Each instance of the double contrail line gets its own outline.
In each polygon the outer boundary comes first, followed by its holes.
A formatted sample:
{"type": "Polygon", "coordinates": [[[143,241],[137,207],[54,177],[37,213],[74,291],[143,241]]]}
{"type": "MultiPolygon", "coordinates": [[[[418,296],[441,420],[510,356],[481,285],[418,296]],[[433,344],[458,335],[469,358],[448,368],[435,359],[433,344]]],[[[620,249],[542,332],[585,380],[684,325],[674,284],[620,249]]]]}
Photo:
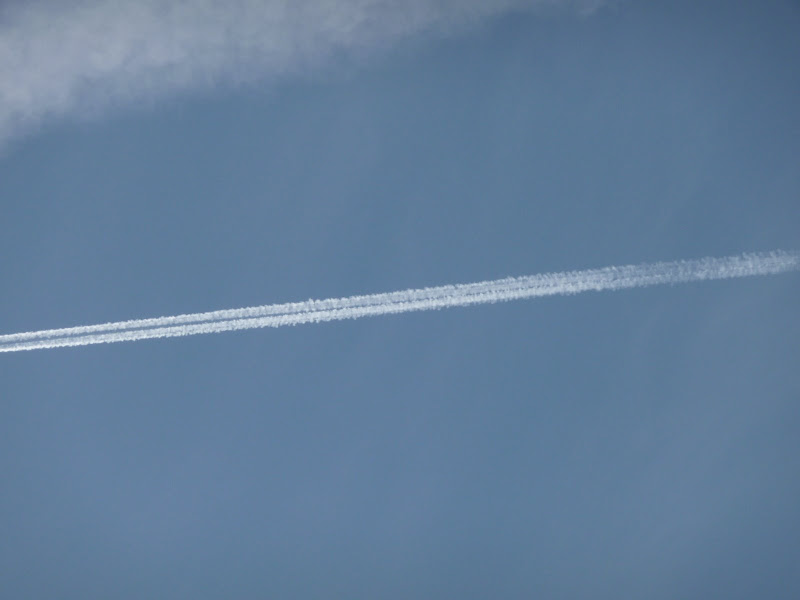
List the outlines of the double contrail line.
{"type": "Polygon", "coordinates": [[[384,293],[271,305],[107,323],[103,324],[0,335],[0,352],[8,352],[150,339],[258,328],[303,324],[498,302],[555,295],[566,295],[592,291],[611,291],[650,286],[783,273],[800,270],[800,251],[774,251],[724,257],[608,267],[597,269],[551,273],[509,278],[465,284],[449,285],[384,293]]]}

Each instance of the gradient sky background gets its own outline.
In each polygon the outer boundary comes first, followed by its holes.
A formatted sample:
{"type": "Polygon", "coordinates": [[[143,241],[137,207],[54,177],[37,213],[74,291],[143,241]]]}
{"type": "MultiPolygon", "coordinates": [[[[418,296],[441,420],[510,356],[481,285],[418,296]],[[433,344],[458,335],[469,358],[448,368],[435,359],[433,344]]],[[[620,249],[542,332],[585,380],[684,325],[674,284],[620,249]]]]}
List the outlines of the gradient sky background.
{"type": "MultiPolygon", "coordinates": [[[[800,277],[792,274],[520,302],[300,327],[1,355],[0,364],[0,587],[8,598],[499,597],[797,598],[800,594],[800,318],[800,277]]],[[[789,2],[628,1],[609,3],[586,15],[573,8],[503,12],[451,30],[444,24],[321,58],[314,66],[237,85],[223,84],[84,111],[81,105],[15,133],[0,157],[0,333],[462,282],[550,271],[800,247],[800,4],[789,2]]]]}

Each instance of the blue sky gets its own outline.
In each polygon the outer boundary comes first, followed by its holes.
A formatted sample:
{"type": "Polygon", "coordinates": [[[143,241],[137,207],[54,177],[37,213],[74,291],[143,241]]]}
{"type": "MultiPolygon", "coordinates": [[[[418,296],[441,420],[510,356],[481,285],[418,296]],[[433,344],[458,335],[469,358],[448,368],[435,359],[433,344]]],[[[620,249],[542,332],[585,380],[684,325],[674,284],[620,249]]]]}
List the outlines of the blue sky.
{"type": "MultiPolygon", "coordinates": [[[[49,2],[7,5],[0,31],[0,229],[1,333],[601,266],[800,247],[800,112],[797,107],[800,10],[794,2],[619,2],[551,6],[364,2],[341,2],[325,29],[312,26],[325,2],[246,26],[275,46],[217,38],[201,1],[170,18],[147,20],[163,3],[151,0],[135,19],[130,4],[97,2],[53,10],[49,2]]],[[[12,597],[420,596],[797,597],[800,550],[800,456],[798,276],[792,274],[533,301],[271,330],[9,354],[0,357],[0,581],[12,597]]],[[[247,13],[262,18],[280,4],[238,2],[229,12],[233,32],[247,13]]]]}

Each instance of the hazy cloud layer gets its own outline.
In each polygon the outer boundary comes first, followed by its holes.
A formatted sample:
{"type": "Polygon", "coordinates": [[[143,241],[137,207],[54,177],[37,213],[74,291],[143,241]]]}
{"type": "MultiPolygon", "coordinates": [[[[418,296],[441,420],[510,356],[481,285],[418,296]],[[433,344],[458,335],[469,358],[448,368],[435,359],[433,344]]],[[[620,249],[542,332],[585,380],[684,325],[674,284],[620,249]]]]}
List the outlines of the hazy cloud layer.
{"type": "Polygon", "coordinates": [[[0,11],[0,148],[11,138],[39,126],[46,117],[67,115],[84,116],[110,106],[155,99],[179,92],[217,84],[254,82],[313,67],[336,53],[352,54],[374,51],[415,33],[460,31],[489,17],[516,10],[556,5],[579,11],[592,10],[600,0],[268,0],[229,0],[221,3],[208,0],[29,0],[4,4],[0,11]]]}

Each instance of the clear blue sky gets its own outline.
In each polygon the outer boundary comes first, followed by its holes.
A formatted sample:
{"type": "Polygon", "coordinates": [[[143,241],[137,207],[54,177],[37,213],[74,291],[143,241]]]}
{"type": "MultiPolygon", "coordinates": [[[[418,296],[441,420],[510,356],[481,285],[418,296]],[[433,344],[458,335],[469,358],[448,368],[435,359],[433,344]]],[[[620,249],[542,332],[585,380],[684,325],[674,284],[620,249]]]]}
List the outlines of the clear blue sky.
{"type": "MultiPolygon", "coordinates": [[[[795,274],[557,298],[300,327],[1,355],[0,364],[0,588],[8,598],[499,597],[795,598],[800,596],[800,359],[799,277],[795,274]]],[[[153,93],[136,96],[147,76],[121,69],[66,101],[32,77],[7,68],[21,89],[47,93],[17,105],[10,84],[0,85],[0,186],[0,333],[631,263],[800,247],[800,5],[790,2],[628,1],[606,3],[586,15],[573,10],[501,10],[457,27],[447,15],[415,30],[377,34],[316,52],[309,67],[296,57],[238,85],[217,72],[213,86],[165,84],[185,75],[180,69],[156,74],[153,93]]],[[[0,33],[0,66],[21,43],[6,23],[0,33]]],[[[35,73],[70,67],[66,64],[24,64],[35,73]]]]}

